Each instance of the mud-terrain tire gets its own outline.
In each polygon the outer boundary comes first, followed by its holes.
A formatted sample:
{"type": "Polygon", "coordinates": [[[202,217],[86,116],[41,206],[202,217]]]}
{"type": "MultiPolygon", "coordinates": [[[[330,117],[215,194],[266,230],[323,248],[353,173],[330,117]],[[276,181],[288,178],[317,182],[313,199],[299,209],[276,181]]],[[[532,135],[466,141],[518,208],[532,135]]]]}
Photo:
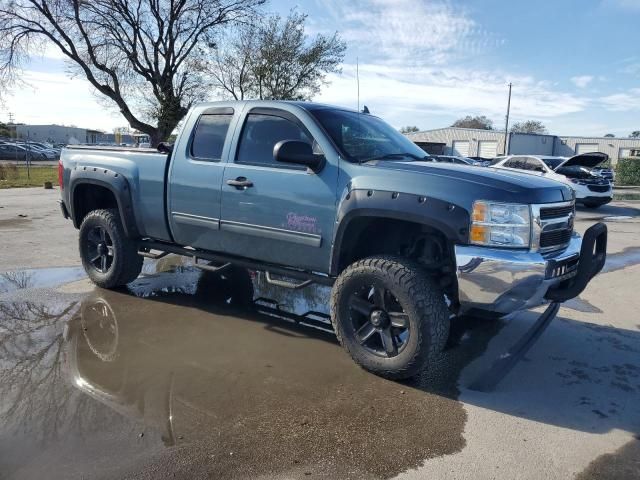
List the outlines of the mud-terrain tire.
{"type": "Polygon", "coordinates": [[[79,235],[79,250],[83,266],[90,279],[97,285],[103,288],[110,289],[126,285],[138,277],[142,269],[143,259],[137,252],[137,243],[125,234],[117,209],[101,209],[92,211],[85,216],[81,225],[79,235]]]}
{"type": "Polygon", "coordinates": [[[448,309],[441,289],[434,279],[427,276],[416,262],[394,256],[375,256],[358,261],[348,267],[340,274],[333,287],[331,297],[331,319],[338,339],[356,363],[368,371],[387,378],[402,379],[412,377],[426,367],[430,360],[435,360],[443,349],[448,339],[450,323],[448,309]]]}

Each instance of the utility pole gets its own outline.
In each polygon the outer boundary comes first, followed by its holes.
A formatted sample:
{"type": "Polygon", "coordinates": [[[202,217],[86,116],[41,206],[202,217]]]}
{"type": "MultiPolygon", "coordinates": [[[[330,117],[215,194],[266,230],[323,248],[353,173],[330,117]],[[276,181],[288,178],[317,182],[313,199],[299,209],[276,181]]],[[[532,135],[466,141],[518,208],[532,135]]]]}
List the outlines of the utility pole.
{"type": "Polygon", "coordinates": [[[508,131],[509,125],[510,107],[512,87],[511,81],[508,85],[509,89],[508,98],[508,102],[506,115],[505,130],[505,136],[503,152],[504,155],[507,155],[509,151],[509,135],[508,131]]]}
{"type": "Polygon", "coordinates": [[[27,176],[30,181],[30,173],[31,155],[30,136],[30,132],[31,131],[27,130],[27,149],[26,156],[27,176]]]}
{"type": "Polygon", "coordinates": [[[14,114],[11,112],[8,113],[9,120],[9,124],[13,124],[14,122],[14,114]]]}

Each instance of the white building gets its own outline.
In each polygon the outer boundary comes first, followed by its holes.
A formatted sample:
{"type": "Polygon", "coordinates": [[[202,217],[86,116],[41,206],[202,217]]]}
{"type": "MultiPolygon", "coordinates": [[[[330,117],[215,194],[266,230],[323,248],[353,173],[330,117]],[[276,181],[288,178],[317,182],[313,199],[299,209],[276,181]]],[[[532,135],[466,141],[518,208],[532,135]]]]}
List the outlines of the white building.
{"type": "Polygon", "coordinates": [[[16,124],[15,127],[16,135],[18,139],[55,144],[78,144],[95,143],[101,132],[89,129],[51,124],[52,125],[38,125],[16,124]]]}
{"type": "Polygon", "coordinates": [[[563,136],[511,133],[507,137],[507,144],[505,149],[505,133],[500,131],[451,127],[436,129],[406,134],[410,139],[429,153],[473,157],[491,158],[504,154],[533,154],[555,156],[572,156],[579,153],[596,152],[606,153],[614,164],[621,158],[636,156],[640,157],[640,138],[588,137],[563,136]]]}

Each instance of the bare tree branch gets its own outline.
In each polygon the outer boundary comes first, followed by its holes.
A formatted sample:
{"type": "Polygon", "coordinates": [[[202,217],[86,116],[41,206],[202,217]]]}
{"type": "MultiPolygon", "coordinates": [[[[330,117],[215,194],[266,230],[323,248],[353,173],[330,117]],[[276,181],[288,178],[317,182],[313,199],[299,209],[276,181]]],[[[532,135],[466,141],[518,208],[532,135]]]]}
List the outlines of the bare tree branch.
{"type": "Polygon", "coordinates": [[[101,96],[105,97],[116,106],[132,127],[150,135],[154,144],[165,139],[184,116],[191,105],[205,97],[209,85],[198,68],[206,63],[208,50],[206,42],[227,25],[239,25],[254,17],[263,0],[0,0],[0,89],[15,83],[24,64],[32,54],[42,51],[47,44],[56,46],[64,55],[74,71],[85,77],[101,96]]]}
{"type": "Polygon", "coordinates": [[[237,30],[232,37],[223,38],[220,45],[216,44],[211,46],[211,60],[206,63],[205,70],[212,77],[215,89],[236,99],[252,98],[271,99],[308,100],[318,93],[322,85],[326,84],[326,75],[339,72],[346,46],[337,33],[331,36],[319,35],[310,40],[304,30],[306,16],[293,10],[285,20],[278,15],[274,15],[254,25],[245,25],[237,30]]]}

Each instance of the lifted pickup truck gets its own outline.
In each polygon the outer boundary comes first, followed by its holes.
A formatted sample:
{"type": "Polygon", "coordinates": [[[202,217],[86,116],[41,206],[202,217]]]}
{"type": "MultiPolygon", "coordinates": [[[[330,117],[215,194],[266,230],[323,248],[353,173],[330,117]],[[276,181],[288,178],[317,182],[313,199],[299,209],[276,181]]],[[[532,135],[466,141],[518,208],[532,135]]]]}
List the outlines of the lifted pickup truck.
{"type": "Polygon", "coordinates": [[[265,271],[267,280],[283,287],[302,288],[314,282],[332,285],[331,318],[338,339],[357,363],[376,374],[399,379],[418,373],[446,345],[451,313],[486,312],[501,315],[551,302],[560,302],[578,295],[605,262],[607,233],[604,224],[593,225],[581,239],[573,230],[575,200],[571,187],[552,180],[493,168],[482,169],[430,162],[425,152],[379,118],[369,114],[307,102],[254,101],[199,104],[192,109],[175,144],[162,153],[149,149],[68,147],[63,151],[59,169],[62,213],[78,228],[81,260],[91,280],[103,288],[116,288],[134,280],[141,271],[143,256],[157,257],[169,253],[192,256],[197,264],[207,269],[246,268],[265,271]]]}

